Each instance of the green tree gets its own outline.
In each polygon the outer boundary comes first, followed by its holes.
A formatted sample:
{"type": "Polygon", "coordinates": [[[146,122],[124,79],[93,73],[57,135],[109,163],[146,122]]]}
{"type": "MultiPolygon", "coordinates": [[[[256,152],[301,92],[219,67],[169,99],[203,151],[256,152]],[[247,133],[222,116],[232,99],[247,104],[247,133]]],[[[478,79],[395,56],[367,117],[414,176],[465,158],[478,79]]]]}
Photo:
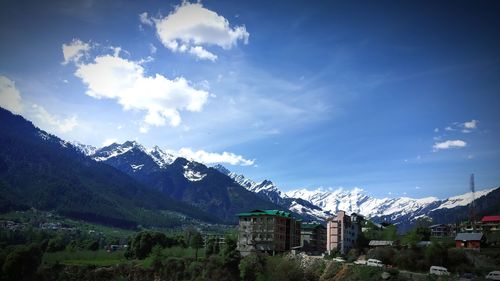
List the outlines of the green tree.
{"type": "Polygon", "coordinates": [[[447,260],[447,250],[442,244],[435,241],[433,241],[430,246],[427,247],[425,251],[425,257],[429,264],[432,265],[438,265],[443,266],[446,264],[447,260]]]}
{"type": "Polygon", "coordinates": [[[239,264],[240,276],[242,281],[255,281],[259,275],[261,275],[264,273],[266,264],[266,256],[259,253],[254,252],[241,259],[239,264]]]}
{"type": "Polygon", "coordinates": [[[33,276],[41,262],[42,253],[38,246],[32,245],[28,246],[19,246],[10,253],[8,254],[2,267],[3,275],[6,280],[11,281],[16,281],[33,280],[33,276]]]}
{"type": "Polygon", "coordinates": [[[225,243],[219,255],[222,259],[222,264],[224,268],[228,271],[230,279],[235,280],[239,278],[239,272],[238,268],[241,257],[240,253],[237,249],[237,234],[233,232],[230,232],[225,234],[225,243]]]}
{"type": "Polygon", "coordinates": [[[195,250],[195,258],[197,261],[198,257],[198,252],[199,248],[203,247],[203,239],[200,233],[199,232],[195,232],[191,235],[189,243],[190,247],[194,248],[195,250]]]}
{"type": "Polygon", "coordinates": [[[214,254],[218,254],[220,249],[219,248],[219,244],[218,240],[214,238],[210,238],[207,242],[205,250],[205,256],[207,257],[214,254]]]}
{"type": "Polygon", "coordinates": [[[63,238],[59,236],[56,237],[51,239],[48,242],[46,249],[47,252],[55,252],[64,250],[66,246],[65,242],[63,238]]]}

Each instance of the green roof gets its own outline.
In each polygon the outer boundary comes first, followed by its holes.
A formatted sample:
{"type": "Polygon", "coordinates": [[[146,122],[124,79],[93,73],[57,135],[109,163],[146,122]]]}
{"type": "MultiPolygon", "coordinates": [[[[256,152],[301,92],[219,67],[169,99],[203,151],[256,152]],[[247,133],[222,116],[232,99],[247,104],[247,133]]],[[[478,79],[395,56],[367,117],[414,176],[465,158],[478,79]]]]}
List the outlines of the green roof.
{"type": "Polygon", "coordinates": [[[301,228],[304,229],[314,229],[320,227],[326,229],[326,227],[321,224],[317,223],[302,223],[301,228]]]}
{"type": "Polygon", "coordinates": [[[291,213],[283,211],[277,210],[254,210],[250,212],[236,214],[236,216],[240,217],[251,216],[266,216],[264,215],[271,216],[278,216],[288,218],[292,218],[291,213]]]}

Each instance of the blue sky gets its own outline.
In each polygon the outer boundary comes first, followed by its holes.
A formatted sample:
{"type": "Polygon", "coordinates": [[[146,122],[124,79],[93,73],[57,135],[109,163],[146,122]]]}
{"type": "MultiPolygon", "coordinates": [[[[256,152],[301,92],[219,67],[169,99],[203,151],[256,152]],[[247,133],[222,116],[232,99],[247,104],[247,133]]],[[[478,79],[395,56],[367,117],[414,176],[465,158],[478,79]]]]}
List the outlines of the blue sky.
{"type": "Polygon", "coordinates": [[[467,192],[469,174],[475,173],[478,190],[500,185],[500,31],[499,4],[495,1],[403,1],[317,1],[205,1],[194,3],[174,1],[61,0],[54,1],[2,1],[0,15],[0,105],[24,116],[40,127],[63,138],[97,146],[114,141],[136,140],[148,147],[155,145],[186,155],[200,158],[210,165],[218,161],[232,170],[256,180],[271,179],[285,191],[298,188],[361,188],[373,196],[445,197],[467,192]]]}

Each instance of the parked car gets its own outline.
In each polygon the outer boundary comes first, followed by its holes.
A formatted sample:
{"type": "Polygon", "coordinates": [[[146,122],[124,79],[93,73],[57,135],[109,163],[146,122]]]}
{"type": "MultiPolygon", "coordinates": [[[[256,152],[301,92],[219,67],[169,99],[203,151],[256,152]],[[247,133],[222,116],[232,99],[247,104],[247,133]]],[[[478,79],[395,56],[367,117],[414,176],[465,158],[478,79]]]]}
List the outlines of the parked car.
{"type": "Polygon", "coordinates": [[[346,261],[344,259],[340,257],[337,257],[332,259],[333,261],[342,263],[346,261]]]}
{"type": "Polygon", "coordinates": [[[359,259],[361,260],[358,260],[354,261],[354,264],[361,265],[366,265],[367,263],[367,261],[365,260],[359,259]]]}
{"type": "Polygon", "coordinates": [[[486,277],[486,279],[493,280],[500,280],[500,271],[493,271],[489,273],[488,273],[486,277]]]}
{"type": "Polygon", "coordinates": [[[368,259],[366,263],[367,266],[382,267],[385,265],[379,260],[375,259],[368,259]]]}
{"type": "Polygon", "coordinates": [[[473,273],[469,272],[467,272],[463,274],[462,277],[468,279],[473,279],[477,277],[477,275],[473,273]]]}
{"type": "Polygon", "coordinates": [[[445,267],[437,266],[431,266],[429,272],[429,274],[438,275],[450,275],[450,273],[445,267]]]}

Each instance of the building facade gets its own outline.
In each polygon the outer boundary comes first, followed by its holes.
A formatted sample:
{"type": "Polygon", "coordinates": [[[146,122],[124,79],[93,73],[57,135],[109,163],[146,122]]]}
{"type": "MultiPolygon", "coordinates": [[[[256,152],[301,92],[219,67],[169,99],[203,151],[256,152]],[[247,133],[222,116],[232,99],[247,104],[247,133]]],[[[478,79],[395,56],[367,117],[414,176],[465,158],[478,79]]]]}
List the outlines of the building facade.
{"type": "Polygon", "coordinates": [[[237,214],[239,218],[238,237],[238,249],[242,255],[246,255],[254,251],[267,252],[271,254],[287,251],[300,245],[301,221],[293,218],[291,213],[277,210],[255,210],[250,212],[237,214]]]}
{"type": "Polygon", "coordinates": [[[430,231],[431,233],[431,237],[435,237],[439,238],[444,237],[448,237],[452,235],[452,227],[446,224],[435,224],[437,225],[433,225],[429,226],[430,231]]]}
{"type": "Polygon", "coordinates": [[[326,250],[327,235],[325,226],[321,224],[315,223],[304,223],[301,225],[300,244],[301,248],[302,246],[302,251],[309,253],[316,254],[320,254],[325,252],[326,250]]]}
{"type": "Polygon", "coordinates": [[[484,240],[484,235],[481,233],[458,233],[456,237],[455,238],[456,248],[471,249],[478,250],[481,248],[481,244],[484,240]]]}
{"type": "Polygon", "coordinates": [[[355,247],[358,238],[361,232],[361,224],[363,217],[358,215],[354,213],[351,216],[347,215],[345,211],[339,211],[336,216],[327,220],[327,240],[326,249],[329,254],[333,251],[338,251],[343,254],[346,254],[351,248],[355,247]]]}
{"type": "Polygon", "coordinates": [[[481,223],[480,224],[483,231],[500,231],[500,216],[485,216],[481,219],[481,223]]]}

